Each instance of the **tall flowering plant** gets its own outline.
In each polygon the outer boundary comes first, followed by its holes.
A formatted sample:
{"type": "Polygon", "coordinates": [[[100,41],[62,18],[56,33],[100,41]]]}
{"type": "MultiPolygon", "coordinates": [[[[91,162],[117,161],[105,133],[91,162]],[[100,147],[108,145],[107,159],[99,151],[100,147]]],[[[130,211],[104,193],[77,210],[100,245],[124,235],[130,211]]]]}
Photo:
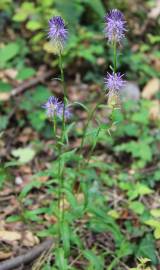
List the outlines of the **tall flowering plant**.
{"type": "MultiPolygon", "coordinates": [[[[113,50],[113,63],[111,69],[111,71],[107,73],[104,79],[104,83],[106,88],[108,91],[108,107],[112,109],[110,119],[111,117],[111,123],[105,127],[107,130],[110,135],[110,130],[113,124],[113,115],[114,109],[118,109],[117,105],[119,105],[119,94],[125,83],[124,78],[123,80],[124,74],[117,70],[117,48],[121,45],[124,38],[125,38],[126,26],[126,22],[122,13],[122,12],[116,9],[113,9],[107,13],[104,19],[105,20],[105,24],[104,33],[105,37],[108,41],[113,50]]],[[[102,129],[104,129],[104,125],[100,123],[96,131],[96,133],[92,141],[92,145],[90,150],[84,163],[84,158],[83,156],[82,166],[79,166],[78,174],[79,172],[80,174],[81,169],[87,166],[89,162],[97,143],[98,139],[98,137],[102,129]]],[[[98,108],[102,106],[101,102],[97,102],[96,106],[90,111],[86,125],[83,134],[81,144],[81,151],[83,147],[88,128],[95,115],[98,108]]],[[[88,205],[86,201],[85,206],[88,205]]]]}
{"type": "Polygon", "coordinates": [[[62,54],[68,38],[68,29],[66,28],[64,20],[59,16],[55,16],[49,20],[49,26],[48,37],[51,43],[56,49],[58,55],[59,61],[59,65],[63,95],[63,101],[61,101],[57,98],[53,96],[49,97],[48,101],[42,106],[46,111],[47,116],[53,123],[54,136],[55,136],[58,153],[58,171],[57,175],[58,181],[58,221],[59,245],[62,240],[61,233],[61,227],[63,226],[64,216],[64,177],[63,166],[61,161],[61,157],[63,152],[62,148],[65,142],[65,130],[66,122],[72,115],[69,103],[68,105],[67,89],[65,83],[63,65],[63,61],[62,54]],[[62,127],[60,136],[57,132],[57,123],[58,117],[62,122],[62,127]],[[62,201],[62,206],[60,205],[62,201]]]}
{"type": "MultiPolygon", "coordinates": [[[[54,136],[55,136],[58,153],[58,171],[57,175],[58,181],[58,222],[59,242],[59,246],[63,240],[63,245],[64,243],[63,235],[61,232],[61,227],[63,227],[64,219],[64,163],[62,164],[63,147],[65,143],[66,122],[72,115],[71,110],[71,106],[68,101],[67,89],[65,83],[63,65],[63,51],[65,47],[68,37],[68,30],[63,19],[59,16],[55,16],[49,20],[49,26],[48,37],[52,45],[56,48],[59,60],[59,66],[61,77],[61,81],[63,92],[63,101],[61,101],[57,98],[53,96],[49,97],[48,101],[42,106],[46,111],[47,116],[53,123],[54,136]],[[61,121],[62,125],[60,136],[57,130],[57,121],[58,117],[61,121]],[[62,207],[60,206],[62,201],[62,207]]],[[[124,85],[123,75],[117,69],[117,49],[120,44],[125,36],[126,28],[126,23],[123,14],[118,10],[114,9],[109,12],[105,17],[105,28],[104,30],[105,36],[113,49],[113,61],[112,70],[108,72],[104,79],[104,82],[107,89],[109,98],[113,96],[118,96],[121,90],[124,85]]],[[[88,114],[88,118],[84,127],[79,148],[75,149],[79,156],[77,167],[76,166],[73,168],[76,177],[75,181],[79,181],[79,188],[77,194],[81,188],[81,182],[83,182],[83,178],[81,173],[88,164],[96,146],[101,129],[104,129],[104,124],[98,123],[98,128],[96,129],[96,133],[92,141],[92,144],[90,149],[86,155],[83,154],[83,150],[88,130],[91,122],[92,122],[98,108],[102,105],[100,100],[91,111],[82,104],[77,102],[80,105],[85,108],[88,114]]],[[[84,191],[84,203],[83,214],[87,207],[88,203],[88,199],[86,194],[89,192],[85,186],[84,190],[82,186],[82,190],[84,191]]],[[[108,127],[106,124],[106,130],[108,127]]]]}

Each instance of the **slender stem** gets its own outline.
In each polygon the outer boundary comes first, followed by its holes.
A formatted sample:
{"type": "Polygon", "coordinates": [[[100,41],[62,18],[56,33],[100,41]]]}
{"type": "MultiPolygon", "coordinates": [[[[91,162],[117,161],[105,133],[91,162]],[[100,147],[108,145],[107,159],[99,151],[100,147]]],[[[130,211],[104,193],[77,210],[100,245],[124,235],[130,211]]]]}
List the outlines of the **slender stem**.
{"type": "MultiPolygon", "coordinates": [[[[94,114],[96,111],[101,102],[98,102],[89,115],[88,118],[86,125],[85,125],[83,133],[81,142],[79,151],[80,151],[81,154],[82,152],[82,151],[84,144],[86,135],[88,128],[88,127],[90,123],[93,118],[94,114]]],[[[77,173],[78,175],[80,171],[84,166],[81,165],[81,159],[79,163],[78,164],[77,173]]],[[[80,189],[80,183],[77,191],[77,195],[79,193],[80,189]]],[[[79,178],[78,176],[78,180],[79,182],[79,178]]]]}
{"type": "Polygon", "coordinates": [[[55,113],[53,119],[53,123],[54,135],[56,139],[57,127],[56,118],[56,114],[55,113]]]}
{"type": "Polygon", "coordinates": [[[60,51],[59,56],[59,66],[61,74],[61,79],[63,90],[64,97],[64,101],[65,105],[67,101],[67,90],[64,78],[64,73],[63,66],[62,61],[63,63],[62,59],[62,55],[60,51]]]}
{"type": "Polygon", "coordinates": [[[113,61],[114,69],[114,73],[116,73],[117,67],[117,46],[116,41],[114,41],[113,46],[113,61]]]}
{"type": "Polygon", "coordinates": [[[91,112],[88,118],[88,120],[84,128],[84,129],[81,142],[80,148],[80,152],[82,152],[82,151],[84,144],[85,139],[88,127],[93,117],[95,112],[99,105],[99,104],[98,102],[91,112]]]}
{"type": "Polygon", "coordinates": [[[90,151],[88,155],[86,164],[87,166],[90,160],[94,150],[97,144],[98,136],[100,132],[101,128],[100,126],[97,131],[95,139],[93,143],[90,151]]]}
{"type": "Polygon", "coordinates": [[[64,73],[62,61],[62,55],[60,50],[59,57],[59,66],[61,74],[61,79],[63,91],[64,99],[63,115],[62,118],[62,128],[61,139],[62,144],[64,140],[65,126],[65,111],[67,103],[67,91],[65,82],[64,77],[64,73]]]}
{"type": "Polygon", "coordinates": [[[61,157],[60,159],[61,155],[61,147],[62,146],[58,145],[58,153],[59,157],[58,164],[58,182],[59,180],[58,187],[58,242],[60,246],[61,238],[61,226],[60,228],[61,222],[61,157]]]}
{"type": "Polygon", "coordinates": [[[59,217],[59,238],[61,238],[60,225],[62,222],[63,224],[64,216],[64,191],[63,193],[64,186],[64,182],[63,171],[61,162],[62,146],[64,142],[65,128],[65,112],[67,101],[67,91],[64,78],[64,73],[62,61],[62,55],[60,50],[59,57],[59,66],[61,75],[62,89],[63,87],[64,102],[62,120],[62,130],[59,142],[58,151],[59,156],[58,169],[58,178],[59,182],[58,195],[58,199],[59,217]],[[62,215],[61,212],[61,198],[62,200],[62,215]]]}

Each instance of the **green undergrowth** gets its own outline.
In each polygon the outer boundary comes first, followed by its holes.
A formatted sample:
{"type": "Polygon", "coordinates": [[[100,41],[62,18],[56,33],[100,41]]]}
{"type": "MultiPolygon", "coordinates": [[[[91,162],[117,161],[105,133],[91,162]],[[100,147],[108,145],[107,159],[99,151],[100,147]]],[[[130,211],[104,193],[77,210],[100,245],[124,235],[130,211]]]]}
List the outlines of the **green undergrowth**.
{"type": "MultiPolygon", "coordinates": [[[[160,210],[158,204],[158,196],[157,189],[159,184],[160,176],[159,153],[158,149],[160,141],[159,124],[158,120],[154,121],[150,119],[149,112],[153,102],[142,100],[137,103],[128,101],[124,103],[122,111],[115,111],[114,118],[115,125],[109,134],[107,130],[102,128],[98,138],[98,142],[94,154],[88,162],[78,172],[74,168],[81,157],[76,149],[72,149],[72,135],[74,132],[74,141],[79,135],[79,131],[73,123],[68,134],[69,142],[66,151],[62,156],[62,164],[66,164],[64,175],[65,180],[64,184],[65,204],[64,222],[61,228],[64,244],[64,250],[58,249],[55,253],[57,268],[51,267],[51,261],[42,269],[78,269],[75,262],[75,266],[72,266],[69,255],[76,259],[77,257],[84,261],[86,266],[81,269],[105,269],[106,262],[109,269],[122,269],[121,262],[134,267],[136,258],[142,257],[150,259],[152,265],[158,265],[157,249],[158,242],[160,238],[160,227],[159,223],[160,215],[160,210]],[[86,238],[90,233],[91,241],[91,248],[89,245],[86,238]],[[99,154],[103,147],[103,157],[99,154]],[[100,238],[106,237],[104,243],[100,238]],[[96,234],[97,241],[93,241],[96,234]],[[77,185],[79,185],[77,193],[77,185]]],[[[57,235],[57,222],[46,222],[45,215],[56,218],[58,213],[57,204],[57,178],[58,162],[55,158],[55,161],[50,162],[48,168],[33,175],[30,179],[29,183],[25,185],[19,195],[19,199],[23,207],[23,211],[7,217],[6,222],[13,222],[19,220],[23,220],[32,225],[35,230],[38,224],[44,224],[43,229],[36,232],[39,237],[53,236],[57,235]],[[41,201],[34,211],[32,208],[35,192],[46,195],[46,200],[41,201]],[[47,181],[41,181],[46,177],[47,181]]],[[[28,146],[24,146],[17,149],[12,152],[13,159],[0,170],[1,180],[1,188],[5,187],[5,180],[14,166],[18,167],[28,163],[43,152],[43,141],[40,142],[36,141],[32,149],[28,146]]],[[[18,110],[25,110],[27,117],[26,121],[30,123],[31,127],[45,136],[43,132],[44,126],[39,126],[33,123],[33,118],[30,122],[30,106],[36,111],[36,101],[34,104],[34,96],[36,92],[30,95],[31,100],[26,101],[24,109],[23,104],[23,99],[18,110]]],[[[93,140],[97,130],[95,126],[90,126],[86,140],[86,152],[90,145],[90,140],[93,140]]],[[[40,101],[50,93],[42,91],[43,95],[38,95],[40,101]]],[[[41,111],[42,119],[45,114],[41,111]]],[[[38,92],[41,88],[42,87],[37,87],[38,92]]],[[[54,152],[56,156],[56,148],[54,152]]]]}

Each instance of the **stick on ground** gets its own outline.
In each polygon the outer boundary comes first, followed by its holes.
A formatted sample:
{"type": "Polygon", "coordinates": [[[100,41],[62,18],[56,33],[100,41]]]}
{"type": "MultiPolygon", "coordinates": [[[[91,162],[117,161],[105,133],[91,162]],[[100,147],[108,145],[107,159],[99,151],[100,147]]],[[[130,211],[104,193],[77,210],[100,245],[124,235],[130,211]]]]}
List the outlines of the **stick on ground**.
{"type": "Polygon", "coordinates": [[[10,270],[15,269],[22,265],[25,265],[30,263],[34,260],[41,255],[42,252],[46,252],[50,249],[54,242],[52,238],[47,238],[45,241],[38,245],[33,248],[25,254],[18,256],[14,258],[9,259],[1,263],[0,264],[0,270],[10,270]]]}

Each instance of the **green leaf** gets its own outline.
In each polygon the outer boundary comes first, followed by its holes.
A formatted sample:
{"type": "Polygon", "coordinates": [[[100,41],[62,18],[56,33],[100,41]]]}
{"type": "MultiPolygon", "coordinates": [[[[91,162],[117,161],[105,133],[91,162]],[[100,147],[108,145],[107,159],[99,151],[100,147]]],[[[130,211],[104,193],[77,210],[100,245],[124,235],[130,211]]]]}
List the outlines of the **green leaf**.
{"type": "Polygon", "coordinates": [[[15,222],[22,220],[20,219],[22,218],[18,215],[12,215],[8,217],[7,217],[6,221],[8,222],[12,222],[10,223],[15,222]]]}
{"type": "Polygon", "coordinates": [[[62,14],[64,19],[72,29],[72,31],[76,31],[79,19],[82,13],[84,8],[79,2],[80,1],[74,0],[75,1],[68,0],[64,0],[58,1],[60,0],[55,0],[55,5],[57,10],[62,14]],[[71,15],[72,13],[72,17],[71,15]]]}
{"type": "Polygon", "coordinates": [[[45,0],[41,0],[39,1],[43,7],[50,7],[54,2],[54,0],[47,0],[43,1],[45,0]]]}
{"type": "Polygon", "coordinates": [[[151,234],[147,234],[141,241],[137,247],[136,256],[138,257],[142,257],[149,258],[152,262],[153,264],[157,264],[158,260],[157,262],[156,251],[155,242],[151,234]]]}
{"type": "Polygon", "coordinates": [[[48,98],[51,94],[51,93],[48,89],[48,88],[41,85],[38,85],[34,90],[34,92],[30,93],[25,93],[25,94],[20,104],[20,108],[27,111],[33,111],[33,108],[40,108],[40,106],[46,102],[48,98]]]}
{"type": "Polygon", "coordinates": [[[151,148],[148,143],[149,142],[141,141],[137,142],[133,141],[128,142],[130,143],[124,143],[120,145],[115,147],[115,150],[119,152],[124,151],[132,154],[134,158],[139,158],[147,162],[151,160],[152,158],[152,153],[151,148]]]}
{"type": "Polygon", "coordinates": [[[142,203],[138,201],[133,201],[135,202],[131,202],[129,205],[129,208],[135,212],[137,214],[141,214],[139,215],[143,214],[143,213],[145,209],[144,203],[143,205],[142,203]]]}
{"type": "Polygon", "coordinates": [[[34,76],[36,72],[35,69],[31,68],[23,67],[25,68],[22,68],[18,74],[17,79],[20,80],[25,80],[33,76],[33,74],[34,76]]]}
{"type": "Polygon", "coordinates": [[[7,173],[5,169],[6,168],[0,167],[0,190],[2,188],[4,183],[7,178],[7,173]]]}
{"type": "Polygon", "coordinates": [[[98,256],[93,253],[94,252],[90,250],[86,250],[82,252],[84,253],[83,254],[86,259],[89,260],[89,261],[91,265],[91,269],[96,270],[102,270],[104,267],[104,261],[103,257],[98,256]]]}
{"type": "Polygon", "coordinates": [[[88,112],[89,110],[88,109],[83,103],[79,102],[75,102],[72,104],[76,104],[83,108],[84,110],[88,112]]]}
{"type": "Polygon", "coordinates": [[[15,57],[19,52],[19,44],[15,42],[12,42],[8,44],[4,47],[0,49],[0,63],[4,64],[5,63],[15,57]]]}
{"type": "Polygon", "coordinates": [[[61,160],[65,162],[72,160],[77,160],[78,156],[75,154],[76,150],[77,149],[73,149],[73,150],[66,152],[61,155],[61,160]]]}
{"type": "Polygon", "coordinates": [[[26,185],[25,185],[20,194],[20,197],[23,198],[34,188],[40,188],[43,184],[43,183],[37,180],[33,180],[31,181],[26,185]]]}
{"type": "Polygon", "coordinates": [[[140,183],[138,183],[135,185],[135,189],[139,195],[145,195],[153,193],[153,190],[149,188],[149,187],[144,184],[140,183]]]}
{"type": "Polygon", "coordinates": [[[28,30],[35,31],[42,28],[42,26],[40,22],[36,21],[28,21],[28,24],[27,22],[26,27],[28,30]]]}
{"type": "Polygon", "coordinates": [[[129,192],[128,190],[128,195],[132,200],[138,197],[139,196],[141,196],[153,193],[153,190],[151,189],[147,186],[141,183],[136,183],[134,186],[134,190],[132,185],[131,184],[128,188],[129,192]]]}
{"type": "Polygon", "coordinates": [[[29,162],[34,158],[35,154],[35,150],[31,149],[33,148],[27,147],[25,148],[19,148],[15,150],[12,151],[12,155],[17,158],[18,158],[18,161],[20,164],[24,164],[29,162]]]}
{"type": "Polygon", "coordinates": [[[1,116],[0,119],[0,131],[5,130],[8,124],[8,116],[4,115],[5,116],[1,116]]]}
{"type": "Polygon", "coordinates": [[[62,248],[58,248],[60,249],[57,249],[56,254],[56,264],[58,267],[58,269],[63,270],[68,270],[68,268],[67,261],[65,257],[64,250],[62,248]]]}
{"type": "Polygon", "coordinates": [[[152,209],[150,212],[153,217],[158,218],[160,217],[160,208],[158,209],[152,209]]]}
{"type": "Polygon", "coordinates": [[[148,34],[149,39],[151,43],[151,44],[160,43],[160,35],[156,35],[148,34]]]}
{"type": "Polygon", "coordinates": [[[9,91],[13,88],[11,84],[1,81],[0,82],[0,92],[11,92],[9,91]]]}
{"type": "Polygon", "coordinates": [[[13,16],[13,20],[17,22],[22,22],[26,20],[28,16],[28,14],[23,12],[21,12],[19,11],[18,13],[13,16]]]}
{"type": "Polygon", "coordinates": [[[49,208],[42,207],[44,208],[40,208],[34,209],[30,211],[28,211],[28,210],[23,213],[23,214],[27,221],[28,220],[35,221],[39,221],[42,219],[37,215],[40,215],[46,213],[47,215],[48,209],[49,208]]]}
{"type": "Polygon", "coordinates": [[[91,6],[92,9],[102,18],[104,17],[105,13],[105,9],[103,4],[101,0],[91,0],[93,1],[87,0],[83,0],[84,3],[86,3],[91,6]]]}
{"type": "Polygon", "coordinates": [[[145,221],[145,225],[146,224],[153,228],[154,230],[154,235],[156,239],[160,239],[160,222],[156,220],[152,219],[148,219],[150,220],[145,221]]]}
{"type": "Polygon", "coordinates": [[[19,22],[25,21],[26,20],[28,16],[30,16],[36,12],[36,10],[34,5],[35,4],[30,2],[24,1],[26,2],[23,2],[19,9],[18,9],[16,14],[13,16],[13,20],[19,22]]]}
{"type": "Polygon", "coordinates": [[[70,247],[70,230],[68,222],[63,221],[61,225],[61,232],[63,243],[63,245],[66,256],[69,255],[70,247]]]}
{"type": "Polygon", "coordinates": [[[45,122],[46,116],[43,111],[35,110],[37,111],[33,111],[27,114],[27,118],[28,118],[31,124],[35,130],[39,131],[43,129],[45,125],[45,122]]]}
{"type": "Polygon", "coordinates": [[[118,219],[120,217],[120,213],[118,211],[114,210],[110,210],[109,212],[108,210],[108,215],[112,217],[114,219],[118,219]]]}

